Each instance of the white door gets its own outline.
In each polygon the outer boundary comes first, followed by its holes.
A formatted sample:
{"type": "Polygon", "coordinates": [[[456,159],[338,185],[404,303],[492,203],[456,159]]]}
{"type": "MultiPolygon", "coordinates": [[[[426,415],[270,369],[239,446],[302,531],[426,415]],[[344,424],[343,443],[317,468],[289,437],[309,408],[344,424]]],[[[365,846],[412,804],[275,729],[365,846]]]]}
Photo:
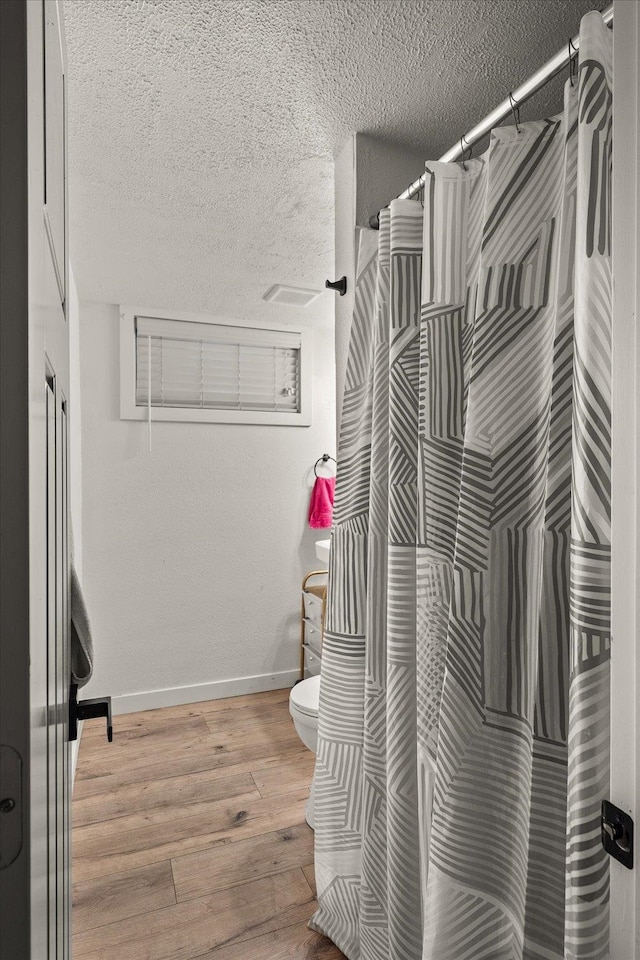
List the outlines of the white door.
{"type": "Polygon", "coordinates": [[[68,325],[66,314],[67,262],[64,49],[61,13],[56,0],[2,0],[0,7],[0,108],[3,131],[0,162],[0,535],[0,956],[13,960],[66,960],[70,957],[69,764],[68,721],[69,671],[67,404],[69,373],[68,325]]]}

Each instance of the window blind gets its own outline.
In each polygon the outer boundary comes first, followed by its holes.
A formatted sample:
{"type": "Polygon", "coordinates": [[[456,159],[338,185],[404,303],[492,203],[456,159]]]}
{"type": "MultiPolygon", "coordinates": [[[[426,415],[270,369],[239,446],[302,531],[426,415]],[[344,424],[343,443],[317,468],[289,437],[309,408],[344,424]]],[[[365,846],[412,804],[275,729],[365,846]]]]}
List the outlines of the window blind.
{"type": "Polygon", "coordinates": [[[137,316],[136,321],[136,406],[168,407],[296,413],[300,411],[300,368],[301,338],[299,333],[261,328],[167,320],[137,316]]]}

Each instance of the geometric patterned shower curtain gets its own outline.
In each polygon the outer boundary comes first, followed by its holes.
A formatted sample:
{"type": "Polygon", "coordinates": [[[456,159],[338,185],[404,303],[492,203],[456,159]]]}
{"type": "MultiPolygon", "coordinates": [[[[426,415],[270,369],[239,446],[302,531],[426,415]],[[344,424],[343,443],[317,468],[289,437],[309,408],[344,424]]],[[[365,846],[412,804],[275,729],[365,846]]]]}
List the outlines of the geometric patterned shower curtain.
{"type": "Polygon", "coordinates": [[[485,156],[462,164],[429,163],[423,200],[394,201],[382,214],[380,232],[362,235],[341,430],[320,700],[315,806],[318,907],[310,925],[332,938],[350,960],[527,960],[535,958],[605,958],[608,953],[608,864],[600,840],[600,801],[607,796],[609,773],[610,336],[611,316],[611,34],[595,12],[581,24],[578,83],[567,87],[563,116],[495,130],[485,156]]]}

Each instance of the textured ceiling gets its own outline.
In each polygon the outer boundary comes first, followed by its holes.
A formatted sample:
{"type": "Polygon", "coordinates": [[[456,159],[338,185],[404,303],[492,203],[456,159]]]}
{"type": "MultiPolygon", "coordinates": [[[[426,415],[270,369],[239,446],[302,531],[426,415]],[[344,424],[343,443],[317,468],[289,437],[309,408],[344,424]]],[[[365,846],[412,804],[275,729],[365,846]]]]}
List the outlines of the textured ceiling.
{"type": "MultiPolygon", "coordinates": [[[[292,319],[291,309],[261,302],[262,295],[274,282],[319,289],[333,273],[333,157],[356,130],[423,150],[426,159],[438,157],[575,34],[582,14],[594,6],[593,0],[133,0],[64,0],[68,55],[70,224],[72,260],[81,298],[196,311],[256,319],[292,319]]],[[[557,80],[521,109],[523,121],[559,111],[562,81],[557,80]]],[[[317,321],[331,319],[334,294],[327,292],[301,314],[317,321]]]]}

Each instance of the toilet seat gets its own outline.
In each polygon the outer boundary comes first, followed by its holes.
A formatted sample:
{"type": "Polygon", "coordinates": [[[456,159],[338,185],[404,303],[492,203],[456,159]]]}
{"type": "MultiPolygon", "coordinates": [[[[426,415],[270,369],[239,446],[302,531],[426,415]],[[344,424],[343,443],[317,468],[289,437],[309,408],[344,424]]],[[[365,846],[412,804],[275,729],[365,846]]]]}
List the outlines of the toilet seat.
{"type": "Polygon", "coordinates": [[[294,707],[298,713],[311,717],[317,717],[319,706],[320,675],[316,675],[308,678],[297,683],[292,689],[290,695],[290,706],[294,707]]]}

